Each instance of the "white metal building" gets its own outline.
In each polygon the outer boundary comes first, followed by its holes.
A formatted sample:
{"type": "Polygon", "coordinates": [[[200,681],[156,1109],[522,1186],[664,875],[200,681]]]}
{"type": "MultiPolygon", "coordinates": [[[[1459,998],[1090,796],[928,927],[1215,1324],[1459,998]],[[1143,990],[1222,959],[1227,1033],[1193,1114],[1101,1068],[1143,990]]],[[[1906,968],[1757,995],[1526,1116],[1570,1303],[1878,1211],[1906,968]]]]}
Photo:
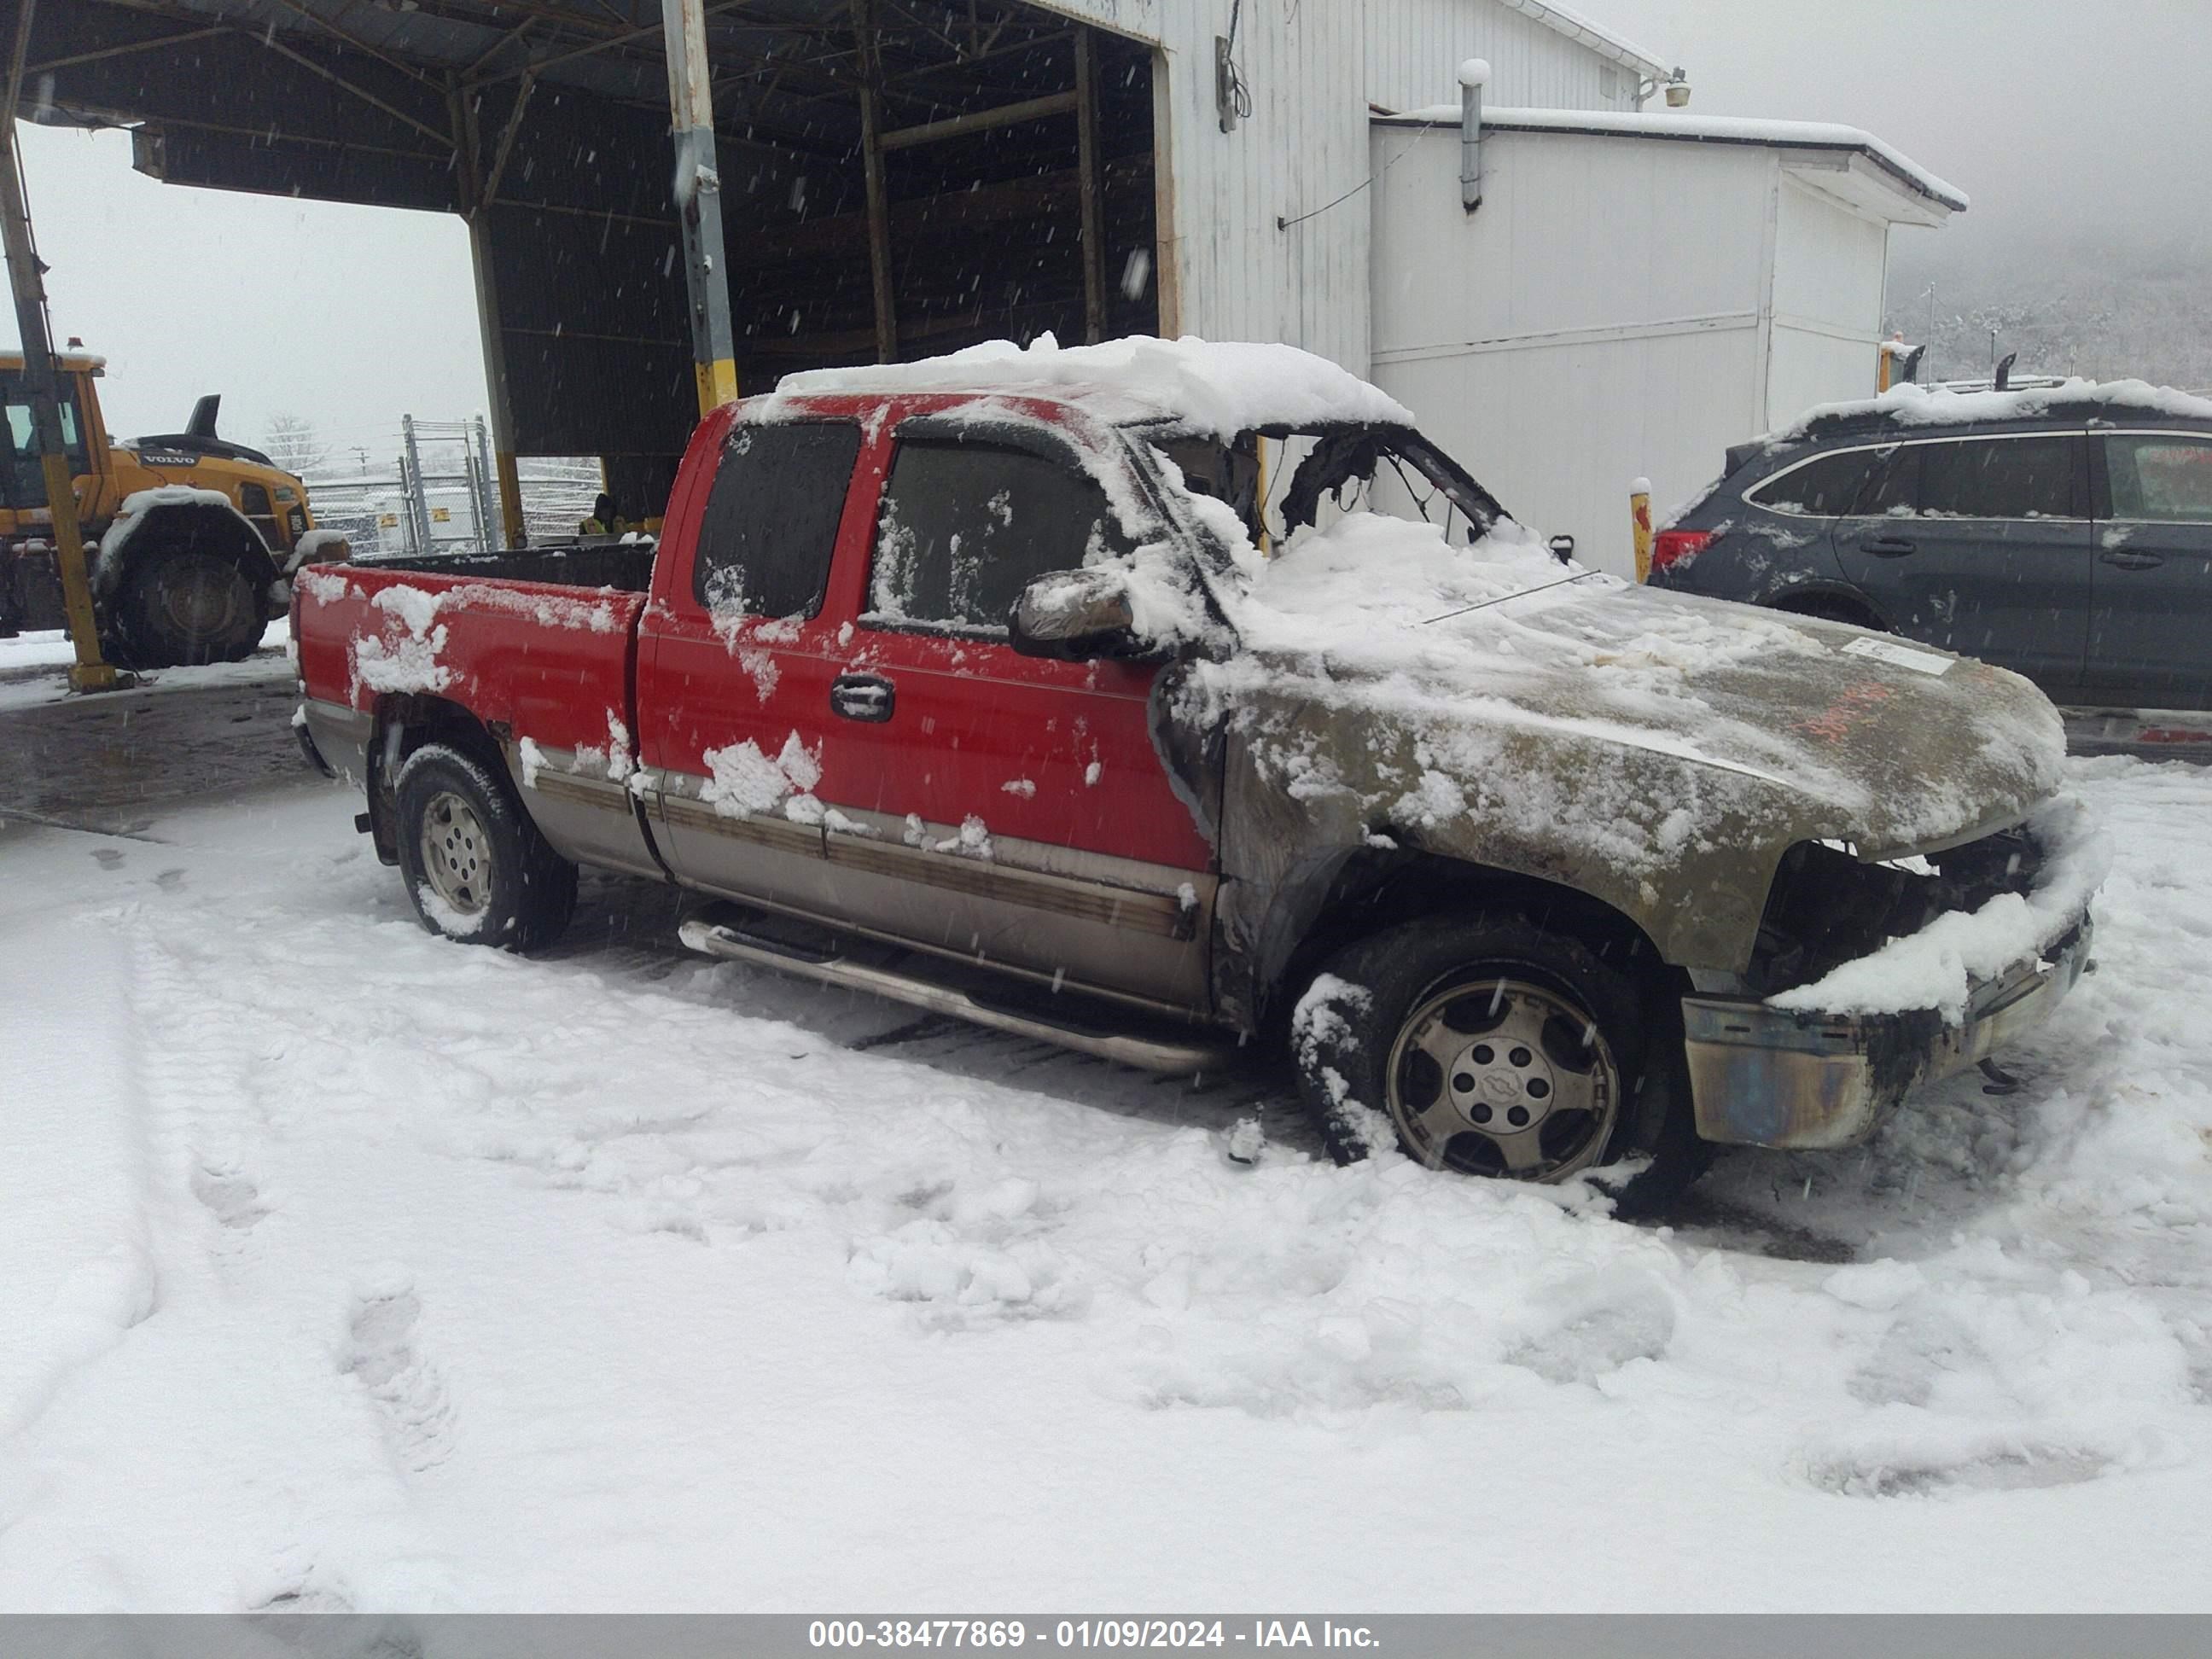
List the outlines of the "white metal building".
{"type": "Polygon", "coordinates": [[[1460,107],[1452,106],[1374,124],[1371,377],[1419,413],[1428,433],[1468,464],[1516,514],[1549,533],[1571,533],[1584,560],[1626,574],[1633,564],[1627,489],[1638,474],[1650,478],[1656,510],[1683,500],[1720,471],[1724,447],[1788,421],[1814,404],[1875,391],[1890,226],[1936,226],[1965,203],[1957,191],[1859,131],[1820,124],[1694,118],[1683,112],[1614,114],[1487,108],[1481,117],[1480,207],[1462,209],[1460,107]]]}
{"type": "Polygon", "coordinates": [[[1814,403],[1873,391],[1889,227],[1941,224],[1965,198],[1866,134],[1844,127],[1710,119],[1643,106],[1672,72],[1659,58],[1558,5],[1522,0],[1050,0],[1053,9],[1154,43],[1161,332],[1291,342],[1369,374],[1397,395],[1519,515],[1546,532],[1573,533],[1585,558],[1622,572],[1630,567],[1628,482],[1647,475],[1660,506],[1688,494],[1718,469],[1723,449],[1814,403]],[[1485,204],[1471,215],[1460,206],[1457,65],[1472,56],[1488,61],[1485,204]]]}

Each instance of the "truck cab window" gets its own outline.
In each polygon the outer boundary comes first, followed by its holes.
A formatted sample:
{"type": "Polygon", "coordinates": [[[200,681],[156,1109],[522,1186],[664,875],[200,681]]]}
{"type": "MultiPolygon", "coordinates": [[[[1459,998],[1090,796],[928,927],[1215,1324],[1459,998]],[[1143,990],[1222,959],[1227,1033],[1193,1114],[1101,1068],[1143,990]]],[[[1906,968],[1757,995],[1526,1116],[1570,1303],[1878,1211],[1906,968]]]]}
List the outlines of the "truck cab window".
{"type": "Polygon", "coordinates": [[[859,427],[848,422],[815,422],[738,427],[720,459],[701,524],[694,576],[695,595],[710,611],[776,617],[814,615],[823,602],[837,531],[860,440],[859,427]]]}
{"type": "Polygon", "coordinates": [[[1100,486],[1072,465],[1003,445],[930,439],[901,440],[884,490],[871,578],[870,610],[873,620],[1001,631],[1022,589],[1042,574],[1079,568],[1091,559],[1127,550],[1100,486]]]}

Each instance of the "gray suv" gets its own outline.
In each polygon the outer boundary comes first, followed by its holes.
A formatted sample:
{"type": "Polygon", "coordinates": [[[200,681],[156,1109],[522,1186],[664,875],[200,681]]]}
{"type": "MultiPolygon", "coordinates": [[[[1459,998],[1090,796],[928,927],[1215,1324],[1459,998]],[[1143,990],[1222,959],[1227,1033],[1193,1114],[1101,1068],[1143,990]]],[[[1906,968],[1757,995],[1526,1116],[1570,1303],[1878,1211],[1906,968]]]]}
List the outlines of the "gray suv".
{"type": "Polygon", "coordinates": [[[1790,432],[1729,450],[1725,476],[1656,539],[1652,585],[1860,624],[1984,659],[2028,677],[2056,702],[2080,707],[2188,710],[2212,709],[2212,403],[2132,383],[1958,398],[1924,396],[1820,416],[1790,432]]]}

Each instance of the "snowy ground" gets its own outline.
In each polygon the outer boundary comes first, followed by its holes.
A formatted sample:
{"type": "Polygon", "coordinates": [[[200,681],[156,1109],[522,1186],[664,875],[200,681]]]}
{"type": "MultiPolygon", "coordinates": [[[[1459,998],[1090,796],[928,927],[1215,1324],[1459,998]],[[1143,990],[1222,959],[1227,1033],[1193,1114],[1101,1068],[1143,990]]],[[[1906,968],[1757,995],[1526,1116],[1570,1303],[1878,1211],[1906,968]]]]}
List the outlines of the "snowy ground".
{"type": "Polygon", "coordinates": [[[1314,1160],[1264,1079],[1166,1083],[672,951],[672,903],[655,889],[594,883],[574,944],[530,962],[435,941],[417,930],[336,787],[294,787],[156,821],[142,837],[0,830],[0,1607],[886,1609],[1286,1607],[1374,1609],[2205,1607],[2212,1493],[2212,880],[2202,858],[2212,773],[2100,760],[2069,769],[2111,811],[2122,860],[2100,906],[2100,969],[2014,1063],[2029,1086],[2008,1100],[1948,1085],[1861,1153],[1728,1158],[1674,1231],[1616,1224],[1590,1200],[1436,1177],[1394,1158],[1343,1171],[1314,1160]],[[1256,1170],[1224,1162],[1220,1133],[1261,1097],[1277,1139],[1256,1170]]]}
{"type": "MultiPolygon", "coordinates": [[[[74,647],[66,635],[58,630],[38,630],[0,639],[0,713],[63,701],[70,696],[67,670],[76,660],[74,647]]],[[[285,654],[289,625],[281,619],[267,624],[258,651],[243,661],[182,669],[150,671],[141,678],[148,690],[241,684],[291,674],[285,654]]]]}

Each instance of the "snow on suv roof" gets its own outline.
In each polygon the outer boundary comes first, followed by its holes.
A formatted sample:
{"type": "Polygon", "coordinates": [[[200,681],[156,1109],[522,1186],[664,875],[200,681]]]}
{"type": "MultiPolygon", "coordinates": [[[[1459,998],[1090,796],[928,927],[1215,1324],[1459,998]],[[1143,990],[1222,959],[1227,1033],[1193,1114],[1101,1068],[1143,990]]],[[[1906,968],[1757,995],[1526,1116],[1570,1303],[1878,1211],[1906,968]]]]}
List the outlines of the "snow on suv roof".
{"type": "Polygon", "coordinates": [[[2212,422],[2212,400],[2136,380],[2100,382],[2075,378],[2057,383],[2004,391],[1956,392],[1906,383],[1872,398],[1826,404],[1809,409],[1794,422],[1767,435],[1764,441],[1769,445],[1791,442],[1843,428],[1885,426],[1915,427],[2030,420],[2072,415],[2083,418],[2112,412],[2212,422]]]}
{"type": "Polygon", "coordinates": [[[1225,439],[1249,429],[1273,426],[1313,428],[1344,423],[1415,425],[1410,410],[1333,362],[1288,345],[1135,336],[1093,346],[1061,347],[1048,332],[1026,349],[1006,340],[988,342],[951,354],[912,362],[805,371],[782,377],[776,396],[957,392],[1050,396],[1081,404],[1110,424],[1170,422],[1182,429],[1225,439]]]}

